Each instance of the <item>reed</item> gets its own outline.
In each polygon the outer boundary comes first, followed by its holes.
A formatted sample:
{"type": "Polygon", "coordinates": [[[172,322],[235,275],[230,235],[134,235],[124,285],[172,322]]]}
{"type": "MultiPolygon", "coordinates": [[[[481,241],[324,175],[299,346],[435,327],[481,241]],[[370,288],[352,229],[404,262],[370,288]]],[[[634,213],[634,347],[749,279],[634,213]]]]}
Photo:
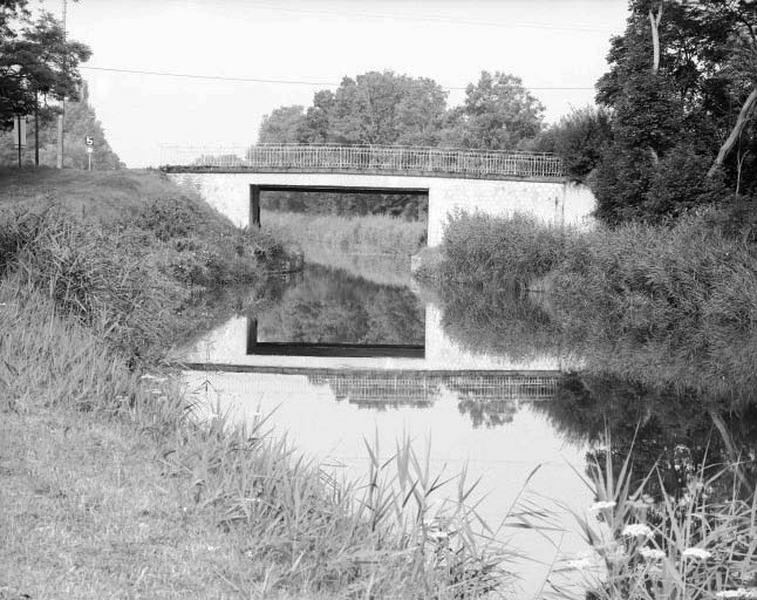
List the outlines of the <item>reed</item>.
{"type": "MultiPolygon", "coordinates": [[[[0,452],[11,461],[1,472],[11,482],[0,489],[1,595],[112,597],[129,591],[148,597],[334,597],[473,598],[504,587],[510,579],[499,561],[506,552],[479,530],[472,502],[473,488],[459,476],[457,500],[437,513],[433,501],[444,482],[430,473],[427,463],[404,441],[388,463],[372,450],[368,487],[332,479],[316,464],[296,452],[283,436],[270,430],[264,418],[248,427],[232,425],[223,414],[201,419],[197,403],[208,401],[181,388],[177,374],[162,369],[162,354],[182,327],[180,310],[189,292],[173,268],[165,244],[184,243],[192,236],[156,218],[155,222],[111,227],[50,210],[39,213],[13,209],[0,219],[3,264],[0,273],[0,433],[0,452]],[[40,507],[35,518],[27,518],[30,505],[40,507]],[[60,571],[61,561],[78,566],[60,571]]],[[[193,260],[206,261],[191,244],[181,251],[193,260]]]]}
{"type": "MultiPolygon", "coordinates": [[[[527,339],[546,346],[532,352],[550,352],[554,346],[568,348],[583,358],[587,369],[619,376],[654,386],[674,386],[719,395],[748,396],[755,390],[757,355],[757,258],[754,247],[725,235],[702,217],[687,217],[671,228],[634,224],[612,230],[601,228],[585,233],[549,228],[524,217],[501,219],[487,216],[459,214],[450,221],[442,248],[442,295],[445,303],[453,308],[474,289],[484,299],[493,296],[504,298],[507,291],[519,293],[530,287],[544,290],[537,308],[530,311],[542,319],[527,339]]],[[[510,310],[498,302],[471,302],[469,314],[479,329],[518,329],[510,310]]]]}
{"type": "Polygon", "coordinates": [[[325,248],[337,252],[352,254],[397,256],[409,256],[417,252],[425,241],[426,225],[425,221],[408,221],[394,217],[374,215],[355,217],[347,217],[335,215],[317,215],[266,211],[261,218],[263,228],[273,233],[276,237],[301,246],[307,258],[311,247],[317,250],[325,248]]]}
{"type": "Polygon", "coordinates": [[[601,528],[595,525],[585,516],[573,513],[593,553],[579,568],[584,570],[592,599],[656,600],[660,599],[701,600],[716,598],[751,598],[757,594],[757,540],[755,536],[757,517],[757,496],[752,485],[746,495],[735,485],[731,498],[717,499],[711,497],[712,488],[728,469],[739,469],[738,464],[712,474],[696,468],[689,474],[686,493],[678,498],[667,493],[660,475],[655,468],[632,487],[632,450],[625,458],[618,472],[612,458],[610,443],[603,460],[595,454],[589,466],[587,483],[594,492],[597,500],[592,509],[602,522],[601,528]],[[662,492],[656,500],[646,494],[646,486],[656,478],[662,492]]]}

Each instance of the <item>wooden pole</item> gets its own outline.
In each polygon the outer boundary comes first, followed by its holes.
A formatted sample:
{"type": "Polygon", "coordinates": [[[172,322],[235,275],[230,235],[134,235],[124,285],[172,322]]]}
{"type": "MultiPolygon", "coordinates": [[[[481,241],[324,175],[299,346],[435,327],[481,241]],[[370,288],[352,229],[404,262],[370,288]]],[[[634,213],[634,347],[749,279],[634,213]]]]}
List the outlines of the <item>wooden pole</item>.
{"type": "Polygon", "coordinates": [[[34,121],[35,129],[35,166],[38,167],[39,165],[39,126],[38,111],[38,107],[35,103],[34,121]]]}
{"type": "Polygon", "coordinates": [[[22,140],[21,123],[21,116],[16,116],[17,134],[17,145],[18,163],[18,167],[21,168],[22,164],[22,148],[21,144],[22,140]]]}

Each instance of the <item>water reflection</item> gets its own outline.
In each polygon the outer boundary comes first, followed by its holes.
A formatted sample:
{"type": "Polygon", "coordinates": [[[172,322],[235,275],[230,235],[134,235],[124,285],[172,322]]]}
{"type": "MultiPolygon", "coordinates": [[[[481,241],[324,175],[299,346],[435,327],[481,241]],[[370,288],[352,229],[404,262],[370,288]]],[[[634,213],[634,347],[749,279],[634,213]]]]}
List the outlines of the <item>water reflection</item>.
{"type": "Polygon", "coordinates": [[[610,451],[618,458],[614,462],[619,468],[626,456],[632,452],[636,484],[654,469],[660,476],[651,478],[647,486],[649,492],[659,497],[663,488],[667,495],[677,499],[686,494],[689,481],[694,473],[703,473],[706,478],[722,473],[713,484],[712,499],[729,498],[734,488],[753,492],[757,483],[757,406],[748,405],[732,408],[712,401],[695,393],[683,393],[673,389],[661,390],[607,376],[583,374],[570,374],[561,378],[552,402],[539,405],[535,409],[546,415],[559,434],[575,443],[598,447],[600,452],[610,451]],[[609,449],[603,445],[608,433],[610,438],[609,449]]]}
{"type": "Polygon", "coordinates": [[[381,285],[339,270],[317,265],[308,265],[303,272],[287,280],[287,286],[278,300],[259,311],[253,317],[257,324],[257,340],[264,342],[337,343],[353,344],[422,345],[424,341],[424,306],[411,290],[400,286],[381,285]]]}
{"type": "Polygon", "coordinates": [[[308,375],[308,381],[313,385],[329,387],[337,401],[346,401],[360,408],[382,410],[406,406],[421,409],[431,408],[438,399],[444,397],[455,397],[459,414],[469,417],[474,428],[482,426],[494,427],[510,423],[523,402],[550,400],[554,397],[558,381],[558,376],[541,375],[458,373],[449,375],[431,374],[420,372],[383,372],[363,373],[348,371],[349,372],[308,375]]]}
{"type": "MultiPolygon", "coordinates": [[[[210,383],[217,393],[208,403],[219,403],[242,421],[259,412],[273,412],[273,422],[289,432],[298,448],[357,477],[364,472],[364,438],[379,437],[382,448],[391,448],[403,432],[416,440],[434,436],[431,463],[454,471],[468,464],[473,478],[480,476],[489,495],[480,507],[485,520],[496,523],[535,467],[542,469],[531,485],[543,507],[551,497],[583,515],[593,499],[575,472],[611,451],[618,470],[629,453],[633,452],[633,489],[654,467],[660,475],[650,478],[647,491],[658,498],[663,490],[674,499],[685,495],[693,472],[725,472],[707,491],[715,499],[728,498],[733,490],[746,497],[757,481],[757,409],[752,403],[734,407],[726,401],[672,385],[645,385],[605,374],[577,372],[585,364],[574,348],[588,345],[586,336],[570,346],[552,318],[548,306],[500,292],[463,290],[439,304],[421,302],[409,288],[370,282],[347,272],[312,266],[301,276],[271,285],[265,302],[241,303],[236,315],[194,342],[182,355],[190,364],[207,372],[187,375],[188,381],[210,383]],[[415,355],[401,354],[410,346],[423,351],[415,355]]],[[[548,564],[554,556],[556,540],[523,540],[524,553],[548,564]]],[[[566,518],[562,553],[569,555],[586,549],[578,539],[570,537],[576,526],[566,518]]],[[[529,564],[518,567],[529,588],[538,588],[546,570],[529,564]]],[[[592,369],[603,366],[594,351],[592,369]]]]}

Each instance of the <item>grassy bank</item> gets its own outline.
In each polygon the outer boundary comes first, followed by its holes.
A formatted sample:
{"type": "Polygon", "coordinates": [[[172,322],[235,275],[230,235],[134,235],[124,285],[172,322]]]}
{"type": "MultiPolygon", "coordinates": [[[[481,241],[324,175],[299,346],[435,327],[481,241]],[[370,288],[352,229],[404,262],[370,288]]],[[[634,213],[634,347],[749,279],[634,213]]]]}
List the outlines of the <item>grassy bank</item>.
{"type": "Polygon", "coordinates": [[[478,597],[508,581],[501,567],[502,548],[476,538],[470,528],[475,519],[464,503],[470,488],[460,480],[457,501],[439,515],[430,507],[438,485],[408,444],[399,444],[393,461],[370,453],[368,486],[360,488],[334,481],[260,422],[249,429],[229,426],[222,417],[199,423],[192,414],[193,397],[159,367],[166,349],[187,327],[192,294],[222,283],[252,280],[277,264],[284,251],[269,236],[237,231],[194,198],[154,174],[125,172],[109,175],[43,171],[11,176],[1,172],[0,263],[0,506],[0,597],[67,598],[139,597],[162,598],[478,597]]]}
{"type": "Polygon", "coordinates": [[[724,395],[753,391],[757,385],[757,258],[754,247],[725,235],[705,217],[691,217],[669,229],[635,224],[612,230],[601,228],[591,232],[551,229],[524,217],[506,220],[480,215],[460,215],[453,219],[448,226],[437,273],[443,283],[445,303],[453,310],[463,302],[465,319],[477,321],[475,329],[506,333],[514,327],[511,313],[528,313],[528,319],[519,326],[529,342],[550,353],[567,347],[584,357],[588,369],[660,386],[680,386],[724,395]],[[528,310],[515,310],[518,300],[489,302],[489,296],[503,297],[507,292],[515,299],[536,282],[551,289],[546,301],[530,302],[528,310]]]}

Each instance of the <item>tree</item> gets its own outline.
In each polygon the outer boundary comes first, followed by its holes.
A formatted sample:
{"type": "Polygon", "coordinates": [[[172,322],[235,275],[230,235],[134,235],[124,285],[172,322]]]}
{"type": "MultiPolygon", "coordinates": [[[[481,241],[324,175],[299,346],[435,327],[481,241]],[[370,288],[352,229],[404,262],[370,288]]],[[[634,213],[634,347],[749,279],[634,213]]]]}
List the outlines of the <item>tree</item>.
{"type": "Polygon", "coordinates": [[[304,143],[320,144],[327,143],[330,139],[330,117],[333,109],[335,97],[333,92],[329,90],[322,90],[315,93],[312,106],[308,107],[301,130],[300,141],[304,143]]]}
{"type": "Polygon", "coordinates": [[[528,149],[534,151],[555,153],[562,159],[565,172],[574,181],[584,181],[600,163],[603,150],[613,140],[610,122],[610,113],[605,109],[588,106],[581,109],[574,109],[556,124],[545,130],[529,144],[528,149]]]}
{"type": "Polygon", "coordinates": [[[335,142],[353,144],[389,144],[408,143],[431,145],[435,143],[446,108],[446,94],[438,84],[427,78],[413,78],[387,71],[383,72],[368,72],[353,79],[345,77],[335,94],[329,124],[330,137],[335,142]]]}
{"type": "Polygon", "coordinates": [[[523,87],[521,78],[500,72],[493,74],[483,71],[477,84],[469,84],[466,89],[466,98],[461,111],[457,111],[448,130],[447,140],[455,142],[458,146],[498,150],[515,150],[522,141],[535,136],[540,132],[543,122],[543,105],[523,87]],[[455,138],[455,131],[459,137],[455,138]]]}
{"type": "MultiPolygon", "coordinates": [[[[64,167],[87,169],[88,159],[85,141],[86,136],[94,139],[94,152],[92,156],[93,170],[117,169],[123,166],[119,158],[112,150],[105,136],[105,132],[93,108],[89,103],[88,89],[86,83],[81,88],[80,101],[67,103],[66,129],[66,150],[64,154],[64,167]]],[[[54,122],[41,122],[39,134],[40,150],[40,164],[53,167],[57,161],[57,128],[54,122]]],[[[12,132],[0,132],[0,164],[16,164],[17,155],[13,147],[12,132]]],[[[30,145],[22,158],[26,163],[33,164],[30,145]]],[[[30,125],[30,134],[35,134],[33,121],[30,125]]]]}
{"type": "Polygon", "coordinates": [[[0,128],[10,128],[14,116],[37,113],[44,118],[49,118],[58,110],[58,106],[49,106],[48,100],[59,101],[65,98],[76,100],[82,82],[78,69],[79,63],[89,59],[91,52],[87,46],[74,40],[67,40],[62,25],[49,13],[43,12],[35,22],[30,22],[28,14],[24,8],[25,2],[12,2],[4,1],[0,14],[0,128]],[[20,19],[23,24],[19,32],[12,28],[13,18],[20,19]]]}
{"type": "Polygon", "coordinates": [[[305,124],[305,114],[304,107],[300,105],[278,107],[269,115],[264,115],[260,128],[258,139],[258,143],[264,144],[269,143],[279,144],[286,143],[297,143],[301,141],[302,134],[302,130],[305,124]]]}
{"type": "Polygon", "coordinates": [[[613,39],[608,57],[610,69],[597,83],[597,101],[612,112],[612,142],[605,147],[597,174],[595,191],[598,199],[598,215],[614,224],[630,218],[657,221],[673,218],[691,206],[712,202],[715,190],[723,194],[722,182],[731,187],[755,189],[757,176],[741,177],[744,161],[755,141],[743,139],[757,104],[757,43],[754,36],[757,23],[757,4],[743,0],[701,0],[694,2],[679,0],[630,0],[630,13],[624,34],[613,39]],[[663,193],[664,184],[680,167],[691,170],[680,174],[681,181],[687,181],[688,192],[679,187],[674,193],[663,193]],[[728,162],[729,152],[738,147],[740,152],[728,162]],[[725,171],[722,180],[713,176],[717,170],[725,171]],[[708,171],[705,165],[709,165],[710,183],[703,181],[708,171]],[[640,152],[647,152],[649,159],[642,158],[640,152]]]}

